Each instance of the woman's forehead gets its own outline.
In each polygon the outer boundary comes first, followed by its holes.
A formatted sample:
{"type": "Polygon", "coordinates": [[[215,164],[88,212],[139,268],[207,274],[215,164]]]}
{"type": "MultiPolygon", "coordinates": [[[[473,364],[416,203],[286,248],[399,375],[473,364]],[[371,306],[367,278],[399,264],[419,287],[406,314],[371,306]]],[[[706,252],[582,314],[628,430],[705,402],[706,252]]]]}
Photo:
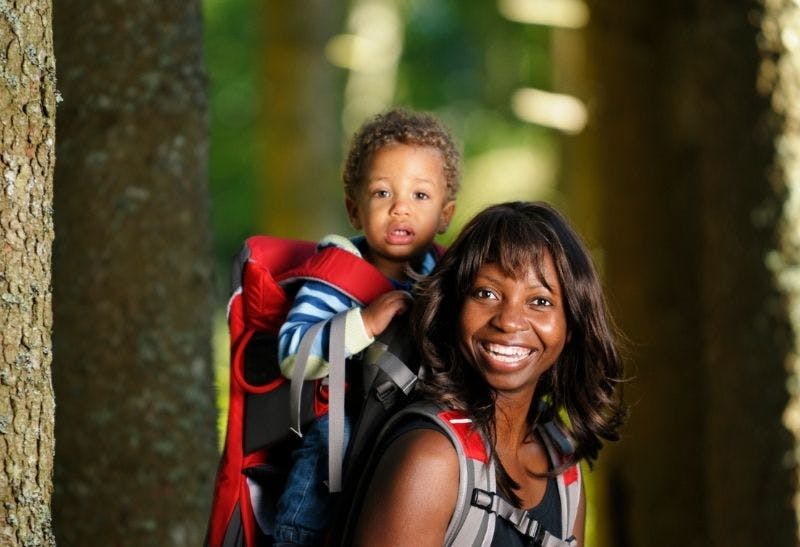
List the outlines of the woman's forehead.
{"type": "Polygon", "coordinates": [[[506,276],[514,279],[540,283],[548,286],[559,283],[559,278],[553,257],[549,250],[545,248],[535,249],[531,248],[527,253],[508,256],[501,256],[496,260],[488,260],[479,266],[475,273],[476,278],[486,267],[497,268],[506,276]]]}

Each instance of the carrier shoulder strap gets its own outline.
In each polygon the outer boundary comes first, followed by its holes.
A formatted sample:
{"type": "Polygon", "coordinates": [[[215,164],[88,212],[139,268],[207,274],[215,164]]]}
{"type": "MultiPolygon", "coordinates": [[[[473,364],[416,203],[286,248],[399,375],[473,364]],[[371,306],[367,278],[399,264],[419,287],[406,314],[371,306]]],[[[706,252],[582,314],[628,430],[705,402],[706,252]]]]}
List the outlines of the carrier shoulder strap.
{"type": "Polygon", "coordinates": [[[461,412],[424,402],[418,402],[410,405],[396,413],[385,427],[384,432],[390,431],[394,425],[404,418],[415,415],[424,417],[437,424],[448,437],[456,450],[459,463],[459,482],[458,495],[454,512],[447,529],[445,539],[445,546],[489,546],[494,533],[495,516],[472,503],[472,494],[475,489],[495,493],[495,465],[484,437],[472,425],[472,421],[464,416],[461,412]]]}
{"type": "MultiPolygon", "coordinates": [[[[346,250],[336,247],[326,247],[315,254],[302,264],[280,276],[279,283],[283,286],[311,279],[330,285],[362,305],[367,305],[377,297],[393,288],[388,279],[374,266],[362,258],[346,250]]],[[[345,391],[345,312],[332,317],[328,351],[330,368],[328,390],[329,437],[328,446],[328,485],[330,492],[341,492],[344,453],[345,391]]],[[[307,331],[300,343],[290,386],[291,429],[300,436],[302,386],[312,344],[323,326],[319,323],[307,331]]]]}
{"type": "Polygon", "coordinates": [[[572,461],[573,448],[571,443],[555,422],[551,421],[539,426],[539,431],[546,447],[552,463],[556,466],[562,466],[572,462],[557,477],[557,482],[561,504],[562,533],[571,541],[563,545],[575,545],[574,530],[582,488],[582,476],[579,463],[572,461]]]}
{"type": "Polygon", "coordinates": [[[297,282],[305,280],[316,280],[334,287],[361,305],[367,305],[380,295],[393,289],[391,282],[373,265],[364,259],[342,248],[331,246],[323,249],[314,254],[299,266],[281,274],[277,279],[281,286],[286,287],[297,282]]]}
{"type": "MultiPolygon", "coordinates": [[[[577,544],[573,532],[581,489],[580,468],[576,463],[557,476],[562,519],[562,530],[567,539],[561,539],[549,533],[525,510],[512,505],[497,493],[495,461],[491,457],[487,442],[477,429],[472,426],[472,421],[461,412],[426,403],[415,403],[400,411],[387,425],[386,430],[405,416],[412,415],[423,416],[438,424],[450,439],[456,449],[459,462],[459,488],[456,506],[446,533],[445,545],[461,547],[488,547],[492,541],[497,515],[507,521],[521,533],[531,539],[531,544],[540,547],[573,547],[577,544]]],[[[541,426],[540,431],[553,465],[559,465],[564,459],[564,453],[556,447],[566,448],[570,443],[557,428],[541,426]]]]}

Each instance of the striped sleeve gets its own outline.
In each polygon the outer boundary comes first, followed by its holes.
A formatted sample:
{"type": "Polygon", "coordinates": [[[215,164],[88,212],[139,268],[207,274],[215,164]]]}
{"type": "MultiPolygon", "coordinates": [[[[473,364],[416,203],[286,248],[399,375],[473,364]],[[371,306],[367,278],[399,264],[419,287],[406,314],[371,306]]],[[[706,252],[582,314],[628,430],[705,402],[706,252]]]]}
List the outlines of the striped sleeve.
{"type": "Polygon", "coordinates": [[[314,379],[327,376],[329,368],[327,350],[330,332],[330,320],[337,314],[349,310],[345,325],[345,356],[348,357],[366,347],[372,340],[366,333],[357,303],[333,287],[317,281],[310,280],[303,284],[298,291],[285,322],[279,332],[279,358],[282,374],[290,378],[294,367],[295,357],[304,334],[315,324],[321,322],[326,323],[312,345],[305,373],[305,379],[314,379]]]}

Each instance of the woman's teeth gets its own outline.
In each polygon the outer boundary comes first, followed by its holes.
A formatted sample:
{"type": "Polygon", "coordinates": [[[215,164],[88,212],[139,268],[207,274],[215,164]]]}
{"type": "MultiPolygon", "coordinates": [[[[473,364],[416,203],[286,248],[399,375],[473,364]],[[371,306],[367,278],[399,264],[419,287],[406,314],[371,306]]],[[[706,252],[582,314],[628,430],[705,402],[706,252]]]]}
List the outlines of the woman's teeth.
{"type": "Polygon", "coordinates": [[[482,347],[498,361],[510,363],[518,361],[528,356],[532,353],[533,349],[517,346],[509,346],[493,343],[487,343],[482,347]]]}

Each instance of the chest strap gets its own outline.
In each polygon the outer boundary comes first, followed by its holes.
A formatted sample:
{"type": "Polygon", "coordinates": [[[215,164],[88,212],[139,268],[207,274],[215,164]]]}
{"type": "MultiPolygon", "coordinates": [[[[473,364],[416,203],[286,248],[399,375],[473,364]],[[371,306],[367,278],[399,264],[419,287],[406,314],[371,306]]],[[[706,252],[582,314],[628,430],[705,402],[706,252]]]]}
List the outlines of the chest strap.
{"type": "Polygon", "coordinates": [[[486,491],[478,488],[474,488],[471,497],[471,504],[488,512],[493,513],[507,521],[518,531],[526,537],[530,538],[533,547],[575,547],[578,543],[574,537],[564,540],[550,534],[537,520],[531,518],[528,511],[514,506],[496,493],[486,491]]]}

